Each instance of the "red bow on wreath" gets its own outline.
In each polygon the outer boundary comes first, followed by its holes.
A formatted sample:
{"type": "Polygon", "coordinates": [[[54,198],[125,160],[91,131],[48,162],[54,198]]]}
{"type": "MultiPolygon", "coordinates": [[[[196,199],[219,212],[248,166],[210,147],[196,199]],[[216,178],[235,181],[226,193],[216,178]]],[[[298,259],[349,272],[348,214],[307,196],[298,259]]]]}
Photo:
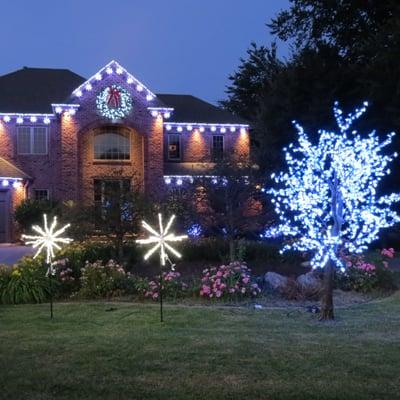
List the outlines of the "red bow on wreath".
{"type": "Polygon", "coordinates": [[[121,94],[118,88],[109,87],[107,99],[107,105],[111,108],[119,108],[121,103],[121,94]]]}

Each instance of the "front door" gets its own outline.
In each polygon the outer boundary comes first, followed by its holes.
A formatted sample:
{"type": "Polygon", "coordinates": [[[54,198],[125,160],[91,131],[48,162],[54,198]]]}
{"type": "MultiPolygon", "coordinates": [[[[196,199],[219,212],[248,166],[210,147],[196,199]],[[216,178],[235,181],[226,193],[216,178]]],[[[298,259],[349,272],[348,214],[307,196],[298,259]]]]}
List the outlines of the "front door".
{"type": "Polygon", "coordinates": [[[7,230],[9,215],[8,195],[8,191],[1,191],[0,189],[0,243],[5,242],[8,240],[8,228],[7,230]]]}

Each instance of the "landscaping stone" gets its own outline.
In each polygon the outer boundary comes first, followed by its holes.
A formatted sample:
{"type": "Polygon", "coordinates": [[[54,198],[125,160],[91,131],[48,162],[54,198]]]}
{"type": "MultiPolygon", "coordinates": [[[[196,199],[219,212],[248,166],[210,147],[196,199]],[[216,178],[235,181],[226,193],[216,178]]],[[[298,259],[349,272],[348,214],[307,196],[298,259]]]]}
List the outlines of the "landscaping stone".
{"type": "Polygon", "coordinates": [[[313,271],[308,272],[308,273],[298,276],[296,281],[303,290],[317,290],[321,288],[322,284],[321,280],[316,275],[313,271]]]}
{"type": "Polygon", "coordinates": [[[264,281],[267,287],[272,289],[275,290],[281,290],[285,288],[288,282],[288,278],[275,272],[270,271],[266,273],[264,277],[264,281]]]}

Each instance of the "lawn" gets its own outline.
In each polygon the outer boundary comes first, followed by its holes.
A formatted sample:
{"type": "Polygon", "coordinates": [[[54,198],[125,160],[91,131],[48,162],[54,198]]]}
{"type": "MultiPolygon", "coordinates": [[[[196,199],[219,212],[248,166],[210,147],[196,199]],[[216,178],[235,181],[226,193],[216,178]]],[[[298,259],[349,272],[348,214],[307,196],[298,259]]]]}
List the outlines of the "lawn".
{"type": "Polygon", "coordinates": [[[56,304],[54,321],[49,320],[48,305],[0,306],[0,397],[6,399],[208,399],[396,399],[400,392],[400,294],[389,298],[338,310],[335,323],[320,324],[314,315],[296,311],[289,314],[283,309],[271,309],[257,310],[241,308],[166,306],[166,321],[162,326],[158,321],[158,309],[156,305],[119,303],[85,303],[56,304]]]}

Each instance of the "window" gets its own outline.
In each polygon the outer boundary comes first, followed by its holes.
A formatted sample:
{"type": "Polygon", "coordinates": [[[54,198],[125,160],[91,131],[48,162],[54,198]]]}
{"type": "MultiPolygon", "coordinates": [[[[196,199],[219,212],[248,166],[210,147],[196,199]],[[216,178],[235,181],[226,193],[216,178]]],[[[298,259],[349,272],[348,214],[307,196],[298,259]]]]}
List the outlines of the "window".
{"type": "Polygon", "coordinates": [[[94,140],[94,160],[130,160],[130,138],[129,131],[112,127],[111,128],[107,128],[99,132],[95,133],[94,140]]]}
{"type": "Polygon", "coordinates": [[[46,127],[35,127],[24,126],[18,127],[17,134],[17,148],[18,154],[40,155],[44,155],[48,153],[47,142],[48,131],[46,127]]]}
{"type": "Polygon", "coordinates": [[[49,200],[49,190],[47,189],[35,189],[34,192],[34,196],[35,200],[40,201],[44,201],[49,200]]]}
{"type": "Polygon", "coordinates": [[[212,158],[214,161],[218,161],[223,159],[224,147],[224,137],[221,135],[213,135],[212,142],[212,158]]]}
{"type": "Polygon", "coordinates": [[[171,160],[178,160],[181,158],[180,151],[180,143],[181,139],[180,135],[176,134],[169,134],[168,137],[168,159],[171,160]]]}
{"type": "Polygon", "coordinates": [[[123,222],[128,222],[132,220],[132,210],[131,183],[130,179],[104,179],[106,180],[94,179],[94,198],[96,214],[96,223],[98,227],[103,223],[107,223],[109,228],[118,221],[123,222]]]}

